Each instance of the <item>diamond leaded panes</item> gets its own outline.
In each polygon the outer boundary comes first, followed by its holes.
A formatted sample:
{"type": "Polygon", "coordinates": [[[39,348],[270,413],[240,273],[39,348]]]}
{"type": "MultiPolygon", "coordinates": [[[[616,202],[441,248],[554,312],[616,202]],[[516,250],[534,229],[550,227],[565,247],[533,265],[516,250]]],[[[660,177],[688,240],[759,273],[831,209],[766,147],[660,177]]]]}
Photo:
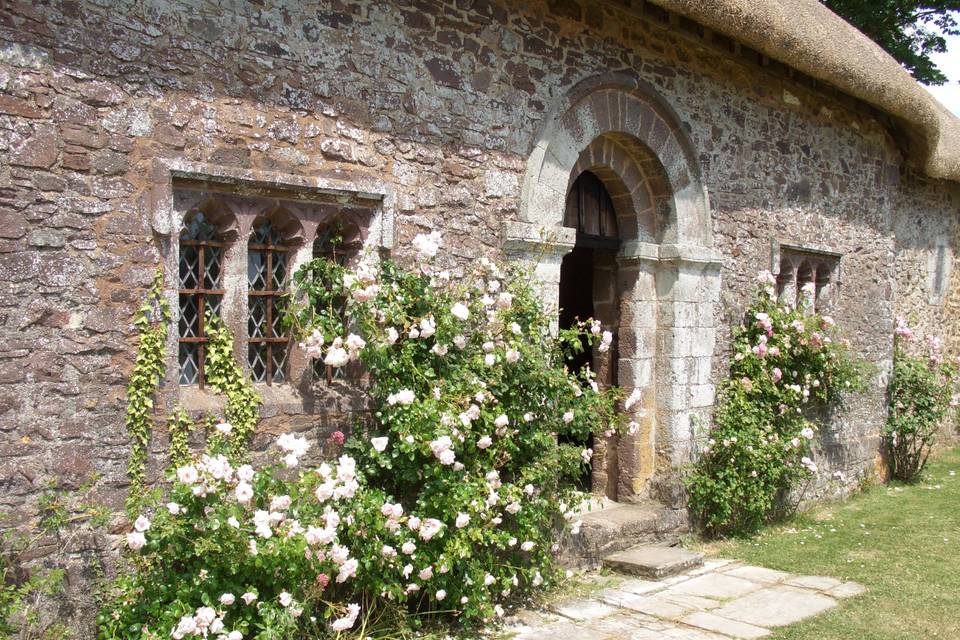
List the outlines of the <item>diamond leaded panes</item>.
{"type": "Polygon", "coordinates": [[[204,328],[206,313],[219,314],[223,291],[221,284],[224,244],[217,229],[206,217],[202,211],[198,211],[188,218],[180,234],[179,249],[179,287],[178,356],[180,372],[179,384],[204,386],[204,367],[207,339],[204,328]]]}
{"type": "Polygon", "coordinates": [[[287,376],[287,356],[289,336],[283,327],[282,298],[286,289],[289,248],[280,232],[268,218],[255,225],[248,246],[248,361],[254,381],[270,383],[285,381],[287,376]]]}

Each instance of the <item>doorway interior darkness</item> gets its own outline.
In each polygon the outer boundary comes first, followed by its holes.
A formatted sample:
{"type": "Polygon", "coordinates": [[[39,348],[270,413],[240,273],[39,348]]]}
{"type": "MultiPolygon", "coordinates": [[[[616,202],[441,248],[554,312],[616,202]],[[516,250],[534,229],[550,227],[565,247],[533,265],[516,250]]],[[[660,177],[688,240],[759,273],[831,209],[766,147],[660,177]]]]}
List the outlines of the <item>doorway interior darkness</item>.
{"type": "MultiPolygon", "coordinates": [[[[568,194],[565,215],[565,225],[577,228],[576,245],[562,260],[559,293],[560,316],[559,320],[561,328],[569,328],[579,320],[595,318],[616,335],[616,281],[615,258],[620,245],[616,224],[616,217],[610,196],[600,179],[591,172],[584,172],[574,182],[568,194]]],[[[592,433],[587,441],[575,443],[594,450],[594,473],[588,471],[579,479],[578,488],[616,499],[616,479],[598,471],[615,470],[616,462],[607,458],[616,451],[597,446],[597,439],[592,433]]],[[[603,356],[604,362],[595,362],[593,349],[587,348],[566,362],[571,371],[578,371],[588,366],[597,374],[597,382],[602,386],[615,384],[615,346],[603,356]]]]}
{"type": "MultiPolygon", "coordinates": [[[[560,328],[571,328],[578,320],[583,320],[593,317],[593,250],[588,247],[576,247],[564,258],[562,264],[559,294],[560,314],[560,328]]],[[[583,351],[568,358],[567,365],[571,371],[579,371],[588,366],[593,369],[593,350],[586,345],[583,351]]],[[[592,491],[591,474],[589,470],[584,472],[577,482],[577,489],[584,491],[592,491]]],[[[593,433],[586,441],[566,441],[595,450],[593,433]]]]}

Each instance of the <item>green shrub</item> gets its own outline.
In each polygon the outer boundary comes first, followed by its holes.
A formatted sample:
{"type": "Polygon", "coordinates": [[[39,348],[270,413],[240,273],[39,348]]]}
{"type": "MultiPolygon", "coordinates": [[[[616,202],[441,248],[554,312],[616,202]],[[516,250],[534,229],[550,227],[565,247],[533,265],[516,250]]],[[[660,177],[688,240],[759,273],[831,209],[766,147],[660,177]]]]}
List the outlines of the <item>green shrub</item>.
{"type": "Polygon", "coordinates": [[[928,336],[927,340],[928,354],[920,355],[910,353],[908,346],[914,339],[914,334],[903,318],[898,318],[894,339],[894,358],[893,371],[888,387],[888,418],[884,430],[884,439],[893,477],[908,482],[917,480],[922,472],[935,441],[937,432],[952,409],[953,386],[957,373],[957,367],[944,361],[938,339],[928,336]]]}
{"type": "Polygon", "coordinates": [[[774,295],[773,276],[766,272],[759,274],[760,287],[745,315],[745,323],[735,332],[729,377],[719,385],[715,409],[707,440],[687,481],[690,511],[709,535],[750,532],[783,513],[791,490],[818,471],[810,457],[810,445],[818,427],[807,418],[810,409],[838,404],[844,392],[860,389],[861,376],[843,344],[837,341],[833,319],[779,303],[774,295]]]}
{"type": "Polygon", "coordinates": [[[202,457],[169,473],[172,486],[162,497],[158,491],[128,537],[131,569],[116,580],[113,599],[99,616],[100,638],[188,638],[199,633],[215,637],[255,639],[326,637],[348,629],[363,635],[394,634],[430,619],[454,619],[467,626],[497,617],[512,600],[557,579],[556,542],[565,527],[577,531],[576,511],[584,496],[572,488],[593,452],[566,442],[625,426],[617,408],[619,391],[599,389],[588,371],[573,375],[562,366],[567,353],[589,343],[605,351],[612,337],[593,322],[556,334],[526,275],[483,261],[457,282],[429,266],[440,240],[434,235],[417,237],[421,270],[411,273],[391,262],[350,270],[320,258],[297,272],[289,319],[308,354],[336,368],[359,360],[370,380],[368,391],[375,408],[367,431],[354,433],[337,461],[305,469],[301,460],[310,447],[305,438],[285,433],[277,441],[280,462],[257,469],[238,465],[229,423],[217,426],[202,457]],[[346,300],[345,311],[331,300],[346,300]]]}

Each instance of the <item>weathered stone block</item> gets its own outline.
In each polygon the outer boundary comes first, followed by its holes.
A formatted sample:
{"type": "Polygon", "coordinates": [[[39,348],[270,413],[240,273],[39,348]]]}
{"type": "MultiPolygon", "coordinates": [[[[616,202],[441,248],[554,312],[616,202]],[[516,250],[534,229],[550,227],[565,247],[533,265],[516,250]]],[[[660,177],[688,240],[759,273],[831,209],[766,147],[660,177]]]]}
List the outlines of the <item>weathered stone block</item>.
{"type": "Polygon", "coordinates": [[[837,602],[831,598],[810,591],[783,586],[773,586],[751,593],[713,612],[718,616],[757,626],[776,627],[790,624],[837,606],[837,602]]]}
{"type": "Polygon", "coordinates": [[[32,167],[49,168],[56,162],[59,154],[60,137],[55,126],[47,124],[37,124],[32,127],[32,133],[22,140],[11,149],[10,158],[11,164],[32,167]]]}
{"type": "Polygon", "coordinates": [[[703,561],[703,555],[685,550],[678,547],[652,546],[640,546],[608,556],[603,560],[606,566],[631,574],[654,579],[660,579],[681,573],[701,565],[703,561]]]}

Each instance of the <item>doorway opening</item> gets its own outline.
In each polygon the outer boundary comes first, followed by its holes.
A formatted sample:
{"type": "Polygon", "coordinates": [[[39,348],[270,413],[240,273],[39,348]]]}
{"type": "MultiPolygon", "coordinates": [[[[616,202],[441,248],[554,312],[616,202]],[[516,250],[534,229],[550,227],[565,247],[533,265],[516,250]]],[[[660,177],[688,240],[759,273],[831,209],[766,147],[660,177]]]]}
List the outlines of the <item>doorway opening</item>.
{"type": "MultiPolygon", "coordinates": [[[[572,251],[563,258],[559,285],[560,324],[561,328],[570,328],[579,321],[594,318],[616,337],[618,317],[616,256],[620,247],[615,213],[610,195],[600,179],[588,170],[577,177],[568,193],[564,224],[577,229],[576,242],[572,251]]],[[[617,484],[616,446],[601,434],[590,434],[585,441],[572,443],[594,450],[592,468],[584,473],[578,481],[578,488],[616,500],[617,484]]],[[[601,354],[586,346],[581,353],[571,356],[566,364],[574,373],[588,367],[594,372],[596,381],[602,387],[616,384],[616,338],[609,350],[601,354]]]]}
{"type": "MultiPolygon", "coordinates": [[[[573,250],[562,260],[559,296],[560,314],[560,328],[572,328],[578,321],[594,317],[593,294],[593,249],[575,246],[573,250]]],[[[588,367],[593,371],[593,350],[584,343],[584,348],[580,353],[569,355],[566,364],[571,372],[578,372],[588,367]]],[[[577,489],[584,491],[592,491],[592,475],[589,469],[583,472],[576,482],[577,489]]],[[[584,442],[562,437],[561,442],[580,445],[595,451],[595,437],[591,433],[584,442]]]]}

